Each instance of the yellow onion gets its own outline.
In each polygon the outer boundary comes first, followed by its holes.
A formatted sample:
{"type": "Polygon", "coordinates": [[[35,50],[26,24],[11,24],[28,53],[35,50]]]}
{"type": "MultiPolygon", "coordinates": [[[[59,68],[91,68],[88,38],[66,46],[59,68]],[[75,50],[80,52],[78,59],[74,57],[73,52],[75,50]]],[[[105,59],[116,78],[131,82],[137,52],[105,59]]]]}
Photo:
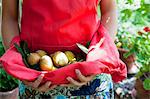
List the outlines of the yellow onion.
{"type": "Polygon", "coordinates": [[[64,66],[68,64],[68,59],[66,55],[62,52],[60,51],[58,51],[54,53],[52,58],[55,65],[56,66],[60,66],[58,67],[64,66]]]}
{"type": "Polygon", "coordinates": [[[27,58],[28,63],[31,65],[33,65],[38,64],[38,63],[40,60],[40,56],[36,53],[30,53],[30,54],[27,58]]]}
{"type": "Polygon", "coordinates": [[[51,57],[47,56],[49,55],[45,55],[41,57],[40,62],[40,66],[41,70],[48,71],[54,70],[53,69],[53,63],[51,57]]]}
{"type": "Polygon", "coordinates": [[[42,50],[41,50],[37,50],[36,53],[40,55],[42,57],[43,56],[48,54],[44,51],[42,50]]]}
{"type": "Polygon", "coordinates": [[[57,68],[53,66],[52,71],[55,70],[57,70],[57,68]]]}
{"type": "Polygon", "coordinates": [[[76,60],[75,55],[70,51],[66,51],[64,52],[67,57],[70,63],[71,62],[72,62],[76,60]]]}

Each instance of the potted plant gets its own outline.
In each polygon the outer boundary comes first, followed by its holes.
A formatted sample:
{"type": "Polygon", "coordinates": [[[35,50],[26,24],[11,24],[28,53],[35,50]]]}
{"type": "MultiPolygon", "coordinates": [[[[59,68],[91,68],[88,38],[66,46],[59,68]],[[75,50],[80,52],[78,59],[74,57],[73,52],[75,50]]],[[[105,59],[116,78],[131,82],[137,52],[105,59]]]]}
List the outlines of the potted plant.
{"type": "MultiPolygon", "coordinates": [[[[149,26],[150,23],[149,22],[150,4],[148,0],[139,0],[136,2],[133,1],[135,0],[117,0],[118,4],[118,16],[119,14],[118,21],[118,30],[116,44],[117,46],[122,47],[118,49],[121,54],[121,58],[126,64],[129,71],[131,70],[129,69],[133,67],[133,71],[136,67],[133,61],[133,60],[137,59],[134,56],[133,52],[131,56],[126,57],[122,57],[124,53],[128,52],[133,45],[132,40],[134,40],[129,38],[132,38],[137,32],[137,31],[141,30],[141,27],[145,26],[149,26]]],[[[148,30],[148,28],[145,28],[145,30],[148,30]]]]}
{"type": "Polygon", "coordinates": [[[119,53],[120,55],[120,59],[126,64],[127,68],[128,74],[136,74],[138,71],[138,69],[135,63],[136,59],[135,54],[133,53],[130,55],[126,57],[124,55],[128,53],[130,51],[123,48],[118,48],[119,53]]]}
{"type": "Polygon", "coordinates": [[[144,99],[148,99],[150,94],[150,27],[145,27],[143,30],[138,32],[136,36],[133,36],[130,38],[132,42],[131,43],[132,46],[129,48],[129,52],[125,54],[125,57],[127,57],[133,53],[135,53],[137,60],[139,71],[136,76],[137,78],[136,82],[135,87],[137,91],[137,97],[138,99],[142,99],[144,97],[145,97],[144,99]]]}
{"type": "MultiPolygon", "coordinates": [[[[18,80],[17,80],[9,75],[4,71],[5,70],[1,68],[3,66],[0,66],[0,96],[2,99],[18,99],[18,92],[19,94],[18,85],[18,80]]],[[[4,50],[1,39],[0,37],[0,56],[3,55],[4,51],[4,50]]]]}
{"type": "Polygon", "coordinates": [[[115,41],[117,47],[120,55],[120,59],[126,64],[127,68],[128,74],[134,74],[138,72],[138,71],[137,67],[135,63],[136,59],[135,54],[133,53],[125,57],[125,54],[129,53],[129,50],[132,46],[132,39],[128,39],[132,37],[133,36],[129,33],[126,33],[126,34],[123,38],[121,33],[120,36],[118,33],[117,37],[118,37],[115,41]]]}
{"type": "Polygon", "coordinates": [[[4,70],[5,69],[0,68],[0,97],[3,99],[18,99],[18,91],[19,93],[18,88],[18,81],[14,78],[7,74],[4,70]]]}

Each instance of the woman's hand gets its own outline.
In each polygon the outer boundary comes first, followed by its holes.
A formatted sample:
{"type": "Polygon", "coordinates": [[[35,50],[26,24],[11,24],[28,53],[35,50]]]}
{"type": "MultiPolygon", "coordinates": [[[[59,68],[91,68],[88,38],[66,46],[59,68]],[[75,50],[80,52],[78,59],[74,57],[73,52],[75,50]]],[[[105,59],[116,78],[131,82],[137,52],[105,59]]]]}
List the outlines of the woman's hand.
{"type": "Polygon", "coordinates": [[[97,75],[93,75],[85,77],[80,71],[81,70],[76,69],[75,71],[77,76],[79,80],[80,81],[77,81],[70,77],[67,77],[67,80],[71,83],[69,84],[63,84],[60,86],[75,86],[80,87],[87,84],[89,81],[93,80],[93,78],[97,75]]]}
{"type": "MultiPolygon", "coordinates": [[[[23,81],[24,84],[31,87],[35,90],[39,91],[40,92],[46,92],[55,88],[56,87],[58,86],[56,85],[52,85],[51,87],[51,82],[49,81],[44,84],[40,86],[41,83],[44,76],[44,74],[42,74],[37,78],[38,79],[33,82],[23,81]]],[[[63,84],[59,85],[62,86],[66,87],[67,85],[67,87],[70,86],[75,86],[80,87],[87,84],[87,83],[93,79],[96,75],[93,75],[85,77],[80,71],[81,70],[76,69],[75,71],[77,76],[79,80],[80,81],[77,81],[70,77],[67,77],[67,80],[71,83],[69,84],[63,84]]]]}
{"type": "Polygon", "coordinates": [[[32,82],[24,81],[23,82],[24,84],[28,86],[33,88],[35,90],[41,92],[46,92],[55,88],[56,87],[58,87],[56,85],[52,85],[51,87],[51,83],[52,82],[48,81],[44,84],[40,86],[41,83],[43,79],[44,75],[45,74],[41,74],[36,80],[32,82]]]}

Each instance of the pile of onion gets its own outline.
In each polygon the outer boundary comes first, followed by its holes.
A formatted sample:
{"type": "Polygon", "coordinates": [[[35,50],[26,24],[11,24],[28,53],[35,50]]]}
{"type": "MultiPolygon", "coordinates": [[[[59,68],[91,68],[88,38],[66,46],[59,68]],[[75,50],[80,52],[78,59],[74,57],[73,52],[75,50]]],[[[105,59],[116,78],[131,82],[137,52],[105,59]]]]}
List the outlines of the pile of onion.
{"type": "Polygon", "coordinates": [[[64,52],[58,51],[50,55],[48,55],[45,51],[41,50],[39,50],[35,52],[29,54],[27,58],[27,61],[30,66],[33,66],[38,64],[38,65],[40,69],[40,70],[47,71],[52,71],[57,69],[58,68],[66,66],[69,64],[76,62],[76,59],[74,53],[73,53],[70,51],[66,51],[64,52]]]}

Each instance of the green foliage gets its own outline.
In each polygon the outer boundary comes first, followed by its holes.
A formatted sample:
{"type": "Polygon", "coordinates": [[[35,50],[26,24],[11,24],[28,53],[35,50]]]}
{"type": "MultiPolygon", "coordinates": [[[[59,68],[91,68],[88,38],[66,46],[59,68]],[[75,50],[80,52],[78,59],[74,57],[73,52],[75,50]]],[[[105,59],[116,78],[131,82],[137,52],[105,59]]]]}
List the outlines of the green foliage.
{"type": "Polygon", "coordinates": [[[146,32],[142,31],[144,32],[140,32],[140,34],[136,34],[135,36],[130,36],[130,38],[128,38],[128,44],[126,44],[126,46],[129,50],[129,52],[124,55],[126,58],[130,55],[134,53],[135,53],[138,64],[139,62],[141,66],[138,68],[140,68],[138,73],[137,76],[139,78],[143,77],[142,78],[143,80],[143,78],[145,79],[143,83],[144,87],[146,90],[150,90],[149,83],[150,85],[150,80],[148,80],[150,77],[150,32],[146,32]],[[148,76],[145,76],[146,75],[148,76]]]}
{"type": "Polygon", "coordinates": [[[150,78],[146,78],[148,79],[145,79],[143,85],[144,83],[144,87],[146,90],[150,90],[150,78]]]}
{"type": "Polygon", "coordinates": [[[137,35],[133,37],[133,36],[129,39],[131,39],[130,42],[131,40],[130,45],[130,49],[129,47],[130,52],[125,55],[126,57],[130,55],[130,53],[135,53],[137,57],[137,61],[143,65],[150,65],[150,33],[145,32],[141,35],[138,35],[137,33],[137,35]]]}
{"type": "Polygon", "coordinates": [[[11,76],[7,74],[4,70],[5,69],[0,68],[0,92],[10,91],[17,87],[18,85],[18,80],[17,80],[11,76]]]}
{"type": "MultiPolygon", "coordinates": [[[[140,30],[144,27],[146,26],[150,26],[150,1],[142,0],[118,0],[118,6],[119,14],[118,12],[119,16],[119,24],[118,35],[117,33],[118,38],[123,44],[126,44],[126,41],[124,39],[128,39],[129,36],[133,36],[140,30]],[[123,42],[125,41],[125,43],[123,42]]],[[[126,47],[126,46],[127,45],[123,46],[126,47]]]]}
{"type": "Polygon", "coordinates": [[[2,44],[2,40],[0,36],[0,56],[2,56],[5,51],[4,52],[4,48],[2,44]]]}
{"type": "Polygon", "coordinates": [[[150,82],[148,79],[150,76],[150,75],[146,76],[145,75],[150,73],[150,37],[150,33],[144,31],[143,28],[147,26],[150,26],[150,1],[148,0],[117,0],[118,4],[119,12],[119,27],[116,42],[118,43],[119,41],[122,45],[121,47],[130,51],[128,53],[123,56],[126,57],[132,54],[133,53],[135,53],[137,60],[137,61],[140,65],[139,70],[140,70],[137,75],[138,78],[143,77],[147,78],[143,81],[144,88],[150,90],[149,86],[150,82]]]}

